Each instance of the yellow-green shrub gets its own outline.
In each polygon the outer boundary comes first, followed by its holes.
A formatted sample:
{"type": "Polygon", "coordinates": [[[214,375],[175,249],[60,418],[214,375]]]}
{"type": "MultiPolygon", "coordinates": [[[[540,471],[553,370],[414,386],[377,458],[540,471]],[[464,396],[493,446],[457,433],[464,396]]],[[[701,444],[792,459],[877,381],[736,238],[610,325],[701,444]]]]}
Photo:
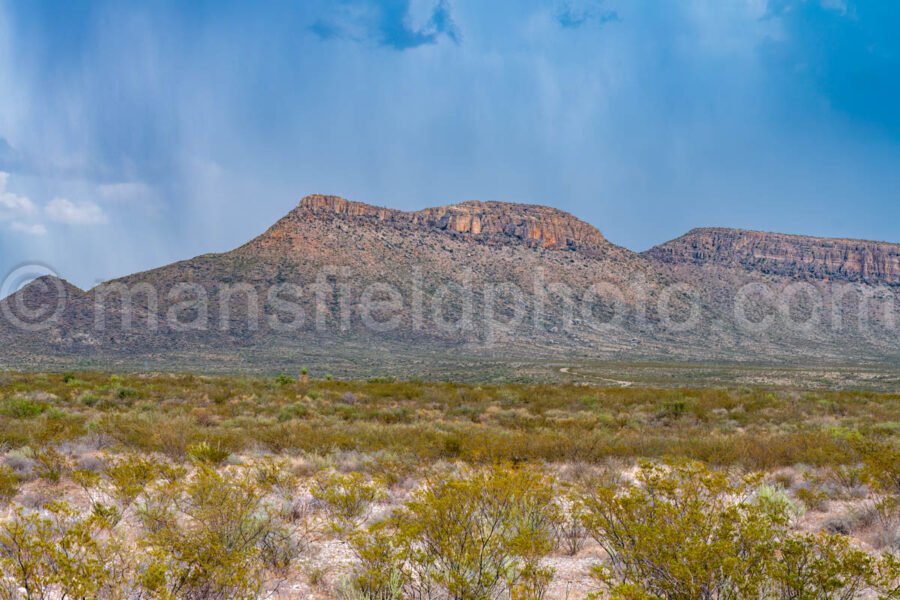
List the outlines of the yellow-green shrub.
{"type": "Polygon", "coordinates": [[[18,492],[19,486],[19,480],[15,472],[8,465],[0,465],[0,504],[6,504],[10,502],[18,492]]]}
{"type": "Polygon", "coordinates": [[[151,594],[169,594],[175,597],[232,598],[253,598],[259,593],[264,577],[265,565],[263,561],[264,543],[276,528],[268,508],[263,501],[265,490],[258,485],[251,473],[243,471],[224,474],[205,464],[200,464],[191,478],[182,488],[174,490],[171,503],[167,508],[170,514],[168,518],[157,518],[156,525],[142,542],[149,556],[144,585],[151,594]]]}
{"type": "MultiPolygon", "coordinates": [[[[90,514],[81,517],[72,507],[64,503],[52,503],[46,507],[46,517],[17,507],[12,518],[0,525],[0,568],[4,577],[16,587],[25,591],[24,598],[73,598],[124,597],[129,589],[130,557],[106,528],[106,523],[90,514]]],[[[22,597],[17,593],[9,597],[22,597]]]]}
{"type": "Polygon", "coordinates": [[[384,487],[378,482],[367,478],[362,473],[354,472],[347,474],[333,473],[323,474],[316,478],[315,482],[310,491],[313,497],[322,502],[331,520],[332,526],[337,532],[348,532],[362,524],[367,518],[371,505],[385,496],[384,487]]]}
{"type": "Polygon", "coordinates": [[[354,538],[354,546],[363,562],[355,580],[358,588],[368,590],[366,597],[388,597],[385,592],[401,587],[404,597],[443,597],[485,600],[507,594],[514,598],[542,598],[554,571],[542,566],[541,561],[554,547],[554,521],[556,517],[551,483],[544,475],[533,468],[498,466],[461,476],[437,477],[425,485],[388,520],[369,529],[368,536],[354,538]]]}
{"type": "Polygon", "coordinates": [[[584,497],[585,525],[610,558],[595,568],[595,577],[614,598],[686,600],[701,598],[778,598],[785,599],[854,598],[864,590],[884,590],[896,585],[900,572],[889,558],[882,562],[851,546],[845,538],[825,535],[813,536],[794,533],[789,524],[797,516],[791,502],[777,489],[756,488],[757,478],[736,480],[697,463],[658,464],[642,463],[635,484],[622,489],[613,485],[599,485],[584,497]]]}

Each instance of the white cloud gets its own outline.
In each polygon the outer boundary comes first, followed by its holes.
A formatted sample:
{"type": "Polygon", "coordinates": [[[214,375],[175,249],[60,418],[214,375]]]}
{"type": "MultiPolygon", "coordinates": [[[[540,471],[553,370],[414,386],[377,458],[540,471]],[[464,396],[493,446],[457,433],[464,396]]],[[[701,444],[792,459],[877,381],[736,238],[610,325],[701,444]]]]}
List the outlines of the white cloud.
{"type": "Polygon", "coordinates": [[[35,204],[27,197],[18,195],[8,191],[7,186],[9,178],[9,174],[5,172],[0,172],[0,221],[10,221],[15,219],[24,218],[34,215],[37,211],[35,204]]]}
{"type": "Polygon", "coordinates": [[[834,11],[839,13],[842,15],[846,15],[848,12],[848,8],[846,0],[821,0],[821,6],[825,9],[834,11]]]}
{"type": "Polygon", "coordinates": [[[35,236],[41,236],[46,234],[47,230],[44,225],[39,223],[33,224],[24,223],[19,221],[13,221],[10,225],[10,229],[13,231],[35,236]]]}
{"type": "Polygon", "coordinates": [[[84,202],[76,203],[65,198],[57,197],[50,202],[45,208],[45,213],[49,219],[62,223],[76,225],[105,224],[108,220],[106,215],[100,206],[92,202],[84,202]]]}
{"type": "Polygon", "coordinates": [[[9,191],[8,186],[10,174],[0,170],[0,223],[6,223],[10,231],[36,236],[45,235],[48,230],[44,221],[48,220],[71,225],[87,225],[107,223],[108,219],[101,207],[94,202],[74,202],[68,199],[59,197],[55,198],[42,209],[29,198],[9,191]]]}
{"type": "Polygon", "coordinates": [[[125,202],[140,201],[151,195],[152,191],[150,187],[144,183],[140,182],[119,182],[117,183],[107,183],[98,185],[98,191],[102,197],[109,200],[125,202]]]}

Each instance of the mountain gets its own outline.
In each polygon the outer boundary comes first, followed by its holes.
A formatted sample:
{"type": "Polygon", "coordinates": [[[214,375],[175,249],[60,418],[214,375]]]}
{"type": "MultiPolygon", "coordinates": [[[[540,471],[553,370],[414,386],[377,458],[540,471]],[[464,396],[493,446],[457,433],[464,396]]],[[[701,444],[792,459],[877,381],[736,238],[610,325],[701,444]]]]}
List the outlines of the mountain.
{"type": "Polygon", "coordinates": [[[860,282],[876,285],[900,286],[900,244],[842,239],[831,239],[720,228],[704,228],[693,230],[684,236],[651,249],[645,255],[659,262],[671,264],[713,264],[794,278],[817,280],[860,282]]]}
{"type": "Polygon", "coordinates": [[[610,243],[594,226],[551,207],[475,201],[408,212],[373,206],[332,196],[312,195],[257,238],[230,252],[206,255],[128,276],[82,292],[60,280],[40,279],[0,303],[0,341],[8,365],[154,365],[198,368],[276,370],[299,364],[315,365],[344,374],[376,372],[378,364],[404,364],[404,374],[433,375],[442,363],[483,365],[567,359],[802,361],[895,361],[900,353],[892,319],[900,277],[900,245],[834,240],[720,229],[701,229],[640,254],[610,243]],[[21,313],[38,326],[22,327],[21,313]]]}

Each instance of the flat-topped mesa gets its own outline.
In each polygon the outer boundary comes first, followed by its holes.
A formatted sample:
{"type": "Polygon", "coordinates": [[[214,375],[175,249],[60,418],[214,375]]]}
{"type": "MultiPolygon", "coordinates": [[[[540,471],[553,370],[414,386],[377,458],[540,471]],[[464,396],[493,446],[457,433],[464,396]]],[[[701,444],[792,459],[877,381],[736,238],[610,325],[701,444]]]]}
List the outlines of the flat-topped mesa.
{"type": "Polygon", "coordinates": [[[645,254],[655,260],[671,264],[717,264],[770,274],[826,280],[861,282],[876,284],[900,285],[900,244],[857,240],[822,238],[721,228],[703,228],[693,230],[684,236],[648,250],[645,254]]]}
{"type": "Polygon", "coordinates": [[[313,195],[302,199],[296,212],[315,218],[327,217],[374,222],[402,229],[437,230],[459,235],[469,235],[482,240],[516,239],[537,247],[549,249],[593,249],[606,247],[610,244],[595,227],[565,212],[550,207],[500,202],[467,201],[462,203],[408,212],[383,208],[346,200],[337,196],[313,195]]]}

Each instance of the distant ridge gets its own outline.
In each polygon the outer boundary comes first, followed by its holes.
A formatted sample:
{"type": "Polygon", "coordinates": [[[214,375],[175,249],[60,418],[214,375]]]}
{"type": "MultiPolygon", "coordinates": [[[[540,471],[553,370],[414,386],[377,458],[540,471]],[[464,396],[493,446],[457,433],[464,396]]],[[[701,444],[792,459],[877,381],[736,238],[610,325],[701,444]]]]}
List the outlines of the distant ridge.
{"type": "Polygon", "coordinates": [[[823,238],[722,228],[698,228],[677,239],[652,248],[644,254],[659,262],[673,264],[714,264],[791,277],[805,277],[823,280],[862,282],[874,284],[900,285],[900,244],[859,240],[823,238]]]}

